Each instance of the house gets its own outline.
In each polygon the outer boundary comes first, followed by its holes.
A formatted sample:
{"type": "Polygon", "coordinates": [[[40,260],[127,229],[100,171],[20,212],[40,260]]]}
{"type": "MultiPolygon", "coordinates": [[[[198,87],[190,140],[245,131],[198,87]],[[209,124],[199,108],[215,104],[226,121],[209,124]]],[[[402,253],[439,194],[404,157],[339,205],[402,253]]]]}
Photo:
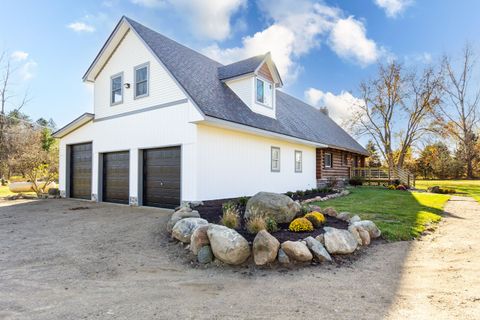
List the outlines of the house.
{"type": "Polygon", "coordinates": [[[282,192],[313,188],[330,178],[348,179],[350,167],[360,165],[367,154],[366,150],[323,112],[281,91],[282,80],[269,53],[227,65],[223,65],[156,32],[123,16],[82,79],[94,86],[94,113],[85,113],[56,132],[54,136],[60,139],[60,174],[59,183],[62,196],[134,205],[173,207],[184,201],[195,201],[253,195],[259,191],[282,192]]]}

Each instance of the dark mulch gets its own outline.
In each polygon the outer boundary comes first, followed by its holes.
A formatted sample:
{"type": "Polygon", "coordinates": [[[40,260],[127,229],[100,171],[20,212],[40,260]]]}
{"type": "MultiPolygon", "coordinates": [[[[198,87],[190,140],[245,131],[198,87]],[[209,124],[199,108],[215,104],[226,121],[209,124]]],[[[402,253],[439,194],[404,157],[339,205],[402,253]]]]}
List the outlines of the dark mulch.
{"type": "MultiPolygon", "coordinates": [[[[237,201],[237,199],[222,199],[218,200],[203,201],[204,204],[195,208],[199,213],[201,217],[211,223],[219,224],[223,213],[222,210],[222,204],[228,201],[237,201]]],[[[281,242],[289,240],[294,241],[303,239],[309,236],[316,237],[324,232],[323,228],[313,230],[312,232],[292,232],[288,230],[289,224],[278,224],[279,230],[271,234],[281,242]]],[[[237,230],[248,242],[253,242],[256,234],[250,234],[245,228],[245,222],[243,218],[243,215],[245,211],[245,207],[240,206],[239,209],[241,213],[241,228],[237,230]]],[[[348,229],[348,223],[344,221],[332,217],[326,216],[326,224],[323,226],[333,227],[339,229],[348,229]]]]}
{"type": "Polygon", "coordinates": [[[326,190],[321,190],[320,192],[316,192],[305,194],[301,196],[296,194],[294,194],[290,197],[295,201],[303,201],[305,200],[314,198],[318,196],[323,197],[327,196],[328,195],[336,193],[335,191],[328,189],[324,189],[326,190]]]}

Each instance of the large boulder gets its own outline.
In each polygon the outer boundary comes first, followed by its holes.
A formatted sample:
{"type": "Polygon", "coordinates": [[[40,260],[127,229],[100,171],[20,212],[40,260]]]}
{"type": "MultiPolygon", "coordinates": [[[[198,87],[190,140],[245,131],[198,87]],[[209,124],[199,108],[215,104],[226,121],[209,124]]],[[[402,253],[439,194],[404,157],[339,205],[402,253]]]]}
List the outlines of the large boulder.
{"type": "Polygon", "coordinates": [[[262,231],[258,232],[253,242],[253,253],[254,261],[256,265],[263,265],[274,262],[277,256],[278,250],[280,246],[279,241],[265,230],[260,230],[262,231]]]}
{"type": "Polygon", "coordinates": [[[210,224],[207,230],[207,233],[212,251],[215,257],[221,261],[228,264],[237,265],[245,262],[250,255],[250,247],[248,241],[244,238],[236,231],[227,227],[213,224],[210,224]]]}
{"type": "Polygon", "coordinates": [[[375,223],[369,220],[360,220],[362,221],[355,222],[351,225],[355,226],[359,226],[362,227],[369,232],[370,236],[371,240],[372,239],[380,237],[381,233],[381,232],[375,224],[375,223]]]}
{"type": "Polygon", "coordinates": [[[282,194],[263,192],[259,192],[248,200],[246,207],[245,218],[247,219],[251,217],[259,215],[262,216],[268,216],[274,219],[278,223],[290,223],[301,209],[301,205],[297,202],[293,201],[290,197],[282,194]]]}
{"type": "Polygon", "coordinates": [[[311,261],[313,258],[312,254],[308,248],[303,242],[299,241],[285,241],[285,242],[281,244],[281,247],[290,259],[295,260],[293,261],[306,262],[311,261]]]}
{"type": "Polygon", "coordinates": [[[200,218],[200,215],[198,211],[190,209],[191,208],[186,207],[182,207],[182,208],[173,213],[168,223],[167,224],[167,231],[171,233],[174,226],[179,220],[187,218],[200,218]]]}
{"type": "Polygon", "coordinates": [[[184,243],[190,243],[193,232],[199,227],[203,225],[208,225],[208,221],[200,218],[184,218],[186,219],[179,220],[174,226],[172,230],[172,237],[184,243]]]}
{"type": "Polygon", "coordinates": [[[348,230],[344,230],[328,227],[324,227],[325,233],[324,237],[325,241],[325,246],[327,250],[330,254],[348,254],[353,253],[356,249],[358,244],[356,239],[348,230]]]}
{"type": "Polygon", "coordinates": [[[335,209],[331,207],[328,207],[326,208],[322,211],[321,212],[325,215],[333,217],[336,217],[338,213],[337,212],[335,209]]]}
{"type": "Polygon", "coordinates": [[[305,239],[307,246],[319,262],[329,261],[333,261],[331,257],[321,242],[317,240],[310,236],[305,239]]]}
{"type": "Polygon", "coordinates": [[[191,237],[190,245],[190,249],[192,253],[196,255],[202,247],[209,244],[208,234],[207,236],[208,225],[202,225],[194,230],[191,237]]]}

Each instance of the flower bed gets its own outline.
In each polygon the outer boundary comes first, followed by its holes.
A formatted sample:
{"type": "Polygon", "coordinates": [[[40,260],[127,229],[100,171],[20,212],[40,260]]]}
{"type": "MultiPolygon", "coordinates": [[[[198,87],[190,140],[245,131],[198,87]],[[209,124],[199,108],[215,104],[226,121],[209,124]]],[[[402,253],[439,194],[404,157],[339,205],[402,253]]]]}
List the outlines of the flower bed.
{"type": "MultiPolygon", "coordinates": [[[[255,239],[255,234],[250,233],[247,231],[244,216],[246,207],[243,204],[241,198],[233,198],[231,199],[222,199],[218,200],[204,201],[202,205],[195,207],[195,210],[199,211],[200,217],[208,221],[209,223],[220,224],[223,213],[222,208],[222,204],[229,202],[238,203],[238,207],[240,214],[240,221],[241,227],[235,230],[242,235],[245,239],[251,243],[255,239]]],[[[277,225],[278,227],[278,231],[270,233],[281,242],[288,240],[294,241],[303,239],[309,236],[316,237],[324,232],[323,228],[315,229],[311,231],[301,232],[293,232],[289,230],[289,223],[281,223],[277,225]]],[[[332,217],[326,216],[325,226],[333,227],[339,229],[348,229],[348,222],[332,217]]]]}

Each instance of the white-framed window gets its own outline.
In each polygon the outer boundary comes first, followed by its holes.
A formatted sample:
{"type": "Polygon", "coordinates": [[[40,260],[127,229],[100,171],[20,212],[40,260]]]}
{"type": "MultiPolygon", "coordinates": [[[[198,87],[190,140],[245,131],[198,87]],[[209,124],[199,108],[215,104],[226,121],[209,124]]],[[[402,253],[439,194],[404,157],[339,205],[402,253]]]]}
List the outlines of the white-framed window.
{"type": "Polygon", "coordinates": [[[276,147],[271,147],[271,171],[274,172],[279,172],[280,170],[280,148],[276,147]]]}
{"type": "Polygon", "coordinates": [[[146,63],[141,65],[134,68],[134,95],[135,99],[148,96],[149,92],[149,63],[146,63]]]}
{"type": "Polygon", "coordinates": [[[295,151],[294,155],[295,167],[295,172],[297,173],[301,173],[302,171],[302,151],[296,150],[295,151]]]}
{"type": "Polygon", "coordinates": [[[256,80],[256,86],[255,84],[256,92],[256,102],[268,107],[272,108],[272,84],[267,81],[264,80],[257,77],[256,80]]]}
{"type": "Polygon", "coordinates": [[[325,153],[324,156],[324,164],[325,168],[331,168],[332,166],[332,153],[325,153]]]}
{"type": "Polygon", "coordinates": [[[110,101],[111,105],[115,105],[119,104],[123,102],[123,73],[119,73],[111,77],[111,96],[110,101]]]}

